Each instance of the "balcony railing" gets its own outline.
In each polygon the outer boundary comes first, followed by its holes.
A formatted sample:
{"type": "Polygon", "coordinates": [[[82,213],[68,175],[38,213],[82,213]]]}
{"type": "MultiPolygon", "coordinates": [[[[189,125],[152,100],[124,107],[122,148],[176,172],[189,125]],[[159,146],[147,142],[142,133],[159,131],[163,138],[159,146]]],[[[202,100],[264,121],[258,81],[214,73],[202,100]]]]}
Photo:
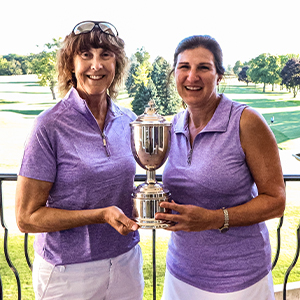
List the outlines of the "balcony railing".
{"type": "MultiPolygon", "coordinates": [[[[4,240],[3,250],[5,259],[9,267],[14,274],[18,291],[18,299],[22,299],[21,280],[17,269],[12,262],[10,258],[10,254],[8,248],[8,242],[9,228],[6,226],[4,212],[3,196],[2,183],[5,181],[17,181],[17,174],[0,174],[0,217],[1,225],[4,230],[4,240]]],[[[291,272],[295,266],[298,260],[300,248],[299,244],[300,242],[300,223],[299,221],[296,231],[296,241],[294,257],[291,263],[285,271],[282,294],[283,296],[282,300],[287,300],[287,285],[289,277],[291,272]]],[[[279,219],[277,227],[277,244],[272,264],[272,268],[273,270],[279,260],[282,241],[281,236],[281,231],[284,221],[284,217],[279,219]]],[[[156,245],[155,241],[156,239],[155,228],[152,231],[152,238],[153,280],[153,299],[156,300],[156,245]]],[[[32,263],[28,251],[28,234],[24,234],[24,247],[25,259],[30,270],[32,269],[32,263]]],[[[285,183],[295,181],[300,183],[300,175],[284,175],[285,183]]],[[[3,287],[1,279],[1,269],[0,272],[0,300],[2,300],[4,294],[3,287]]],[[[146,176],[144,175],[136,175],[135,181],[146,181],[146,176]]],[[[162,175],[156,175],[158,181],[162,180],[162,175]]],[[[300,221],[300,215],[299,218],[300,221]]]]}

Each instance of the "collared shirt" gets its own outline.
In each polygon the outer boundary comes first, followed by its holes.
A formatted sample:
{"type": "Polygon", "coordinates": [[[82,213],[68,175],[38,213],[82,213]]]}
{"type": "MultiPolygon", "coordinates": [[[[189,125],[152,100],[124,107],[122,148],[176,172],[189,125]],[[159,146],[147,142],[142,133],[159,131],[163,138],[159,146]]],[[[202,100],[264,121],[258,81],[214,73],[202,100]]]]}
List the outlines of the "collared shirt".
{"type": "MultiPolygon", "coordinates": [[[[192,146],[190,142],[188,124],[188,109],[175,116],[171,136],[171,144],[169,156],[163,175],[163,181],[166,188],[170,190],[172,197],[176,203],[194,205],[213,210],[236,206],[247,202],[257,196],[257,189],[246,162],[244,153],[240,142],[239,127],[241,115],[246,105],[231,101],[223,94],[221,100],[213,116],[204,129],[196,137],[192,146]]],[[[271,267],[271,252],[267,228],[264,222],[250,226],[233,227],[226,233],[222,234],[217,230],[208,230],[200,232],[185,232],[181,231],[172,233],[167,256],[167,266],[172,275],[185,282],[206,291],[220,293],[234,292],[249,287],[267,275],[271,267]]],[[[201,215],[198,220],[201,222],[201,215]]]]}
{"type": "MultiPolygon", "coordinates": [[[[76,90],[72,88],[65,98],[54,106],[37,117],[33,130],[26,144],[22,164],[19,174],[26,177],[46,181],[53,182],[46,205],[50,207],[72,210],[81,210],[107,207],[114,205],[119,207],[128,217],[132,218],[132,202],[131,195],[133,188],[136,163],[131,152],[129,123],[137,117],[128,109],[119,107],[108,98],[109,103],[103,133],[88,107],[86,101],[80,98],[76,90]]],[[[131,233],[124,237],[108,224],[94,224],[75,228],[68,230],[36,234],[35,251],[47,261],[55,265],[77,263],[115,257],[128,251],[138,243],[139,239],[138,232],[131,233]]]]}

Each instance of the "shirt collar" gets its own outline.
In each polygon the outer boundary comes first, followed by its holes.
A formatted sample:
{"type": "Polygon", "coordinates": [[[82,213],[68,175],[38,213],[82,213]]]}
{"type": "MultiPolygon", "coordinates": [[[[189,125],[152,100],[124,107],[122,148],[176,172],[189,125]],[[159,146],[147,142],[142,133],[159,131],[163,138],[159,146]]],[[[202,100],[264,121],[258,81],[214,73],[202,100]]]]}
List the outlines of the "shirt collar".
{"type": "MultiPolygon", "coordinates": [[[[66,101],[71,101],[72,103],[72,107],[77,110],[80,114],[86,115],[89,110],[89,114],[91,112],[85,100],[80,97],[77,90],[73,87],[72,87],[67,94],[64,99],[66,101]]],[[[123,114],[123,113],[119,108],[111,99],[109,95],[107,95],[107,100],[108,104],[107,115],[106,119],[114,118],[119,116],[123,114]]]]}
{"type": "MultiPolygon", "coordinates": [[[[229,121],[232,105],[232,101],[229,99],[223,94],[221,94],[221,98],[220,102],[213,115],[211,119],[205,127],[201,132],[226,132],[229,121]]],[[[189,113],[187,109],[180,115],[180,116],[176,124],[174,129],[176,133],[187,133],[188,131],[188,125],[189,113]]]]}

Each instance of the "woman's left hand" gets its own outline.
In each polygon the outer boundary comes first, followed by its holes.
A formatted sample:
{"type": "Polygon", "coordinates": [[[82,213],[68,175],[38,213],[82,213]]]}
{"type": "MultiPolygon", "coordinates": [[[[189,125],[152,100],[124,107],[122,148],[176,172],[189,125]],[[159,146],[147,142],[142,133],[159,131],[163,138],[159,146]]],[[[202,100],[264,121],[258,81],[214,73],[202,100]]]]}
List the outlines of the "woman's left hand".
{"type": "Polygon", "coordinates": [[[111,206],[103,209],[104,213],[104,218],[105,222],[112,226],[115,229],[122,235],[126,235],[131,232],[135,231],[139,229],[139,225],[133,220],[129,218],[125,215],[121,209],[116,206],[111,206]]]}
{"type": "Polygon", "coordinates": [[[171,209],[179,214],[156,213],[155,220],[166,220],[174,222],[176,224],[167,228],[167,230],[172,231],[180,231],[180,230],[189,232],[194,231],[201,231],[211,229],[215,229],[220,228],[223,224],[224,218],[222,210],[210,210],[200,207],[192,205],[183,205],[177,204],[174,201],[170,202],[163,202],[159,205],[163,208],[171,209]]]}

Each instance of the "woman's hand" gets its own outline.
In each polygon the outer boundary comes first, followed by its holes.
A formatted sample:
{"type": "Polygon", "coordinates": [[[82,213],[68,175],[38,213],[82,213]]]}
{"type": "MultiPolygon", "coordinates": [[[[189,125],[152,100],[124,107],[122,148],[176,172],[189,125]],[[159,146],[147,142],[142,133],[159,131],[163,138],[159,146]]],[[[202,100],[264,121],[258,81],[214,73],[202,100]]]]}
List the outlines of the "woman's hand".
{"type": "Polygon", "coordinates": [[[121,209],[115,206],[112,206],[105,208],[104,217],[105,222],[109,224],[121,234],[123,235],[127,235],[129,233],[133,231],[136,231],[139,227],[137,223],[131,219],[130,219],[125,215],[121,209]]]}
{"type": "Polygon", "coordinates": [[[197,206],[191,205],[184,205],[176,204],[174,201],[170,202],[163,202],[159,205],[164,208],[171,209],[179,214],[156,213],[155,219],[160,220],[166,220],[171,221],[176,223],[176,224],[167,228],[167,230],[172,231],[180,231],[180,230],[189,232],[194,231],[201,231],[211,229],[215,229],[219,228],[223,225],[224,221],[224,217],[222,209],[218,210],[208,210],[197,206]]]}

